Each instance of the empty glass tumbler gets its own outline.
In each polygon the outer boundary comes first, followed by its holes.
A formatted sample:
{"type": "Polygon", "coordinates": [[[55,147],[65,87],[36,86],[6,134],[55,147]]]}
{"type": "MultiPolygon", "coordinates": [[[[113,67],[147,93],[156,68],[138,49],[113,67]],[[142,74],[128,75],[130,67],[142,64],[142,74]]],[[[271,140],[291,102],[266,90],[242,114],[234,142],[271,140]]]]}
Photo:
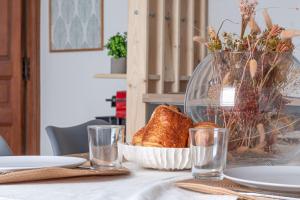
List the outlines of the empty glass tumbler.
{"type": "Polygon", "coordinates": [[[125,129],[124,126],[110,125],[95,125],[91,126],[88,126],[89,153],[89,157],[91,164],[92,168],[107,167],[120,167],[120,160],[118,157],[118,148],[117,146],[119,141],[121,141],[125,134],[124,133],[125,129]]]}
{"type": "Polygon", "coordinates": [[[206,127],[208,128],[192,128],[189,130],[190,136],[190,149],[192,165],[192,175],[197,179],[206,179],[219,180],[223,179],[223,171],[226,166],[227,155],[228,139],[228,133],[227,129],[219,128],[212,128],[206,127]]]}

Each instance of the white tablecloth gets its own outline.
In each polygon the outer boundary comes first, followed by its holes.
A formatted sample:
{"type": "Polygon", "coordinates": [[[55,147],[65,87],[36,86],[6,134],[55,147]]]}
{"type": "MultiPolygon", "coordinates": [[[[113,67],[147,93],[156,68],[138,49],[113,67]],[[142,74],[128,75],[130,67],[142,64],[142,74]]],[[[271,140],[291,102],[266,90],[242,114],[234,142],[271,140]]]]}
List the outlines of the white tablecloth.
{"type": "Polygon", "coordinates": [[[129,168],[132,172],[130,176],[100,177],[91,177],[67,179],[61,180],[45,181],[28,183],[16,184],[0,185],[0,200],[102,200],[100,199],[109,200],[160,200],[164,199],[179,200],[183,199],[196,200],[234,200],[238,198],[230,196],[220,196],[206,195],[188,191],[178,188],[173,185],[174,181],[184,179],[191,178],[191,171],[175,171],[177,172],[151,170],[141,169],[134,165],[129,163],[125,163],[125,166],[129,168]]]}

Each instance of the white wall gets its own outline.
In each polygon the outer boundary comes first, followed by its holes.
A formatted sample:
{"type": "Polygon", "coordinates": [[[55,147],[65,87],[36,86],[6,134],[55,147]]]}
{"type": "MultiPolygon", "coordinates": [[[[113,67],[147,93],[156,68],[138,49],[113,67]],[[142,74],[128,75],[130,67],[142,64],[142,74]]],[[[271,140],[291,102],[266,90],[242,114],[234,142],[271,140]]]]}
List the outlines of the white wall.
{"type": "MultiPolygon", "coordinates": [[[[110,73],[110,60],[105,51],[54,53],[49,53],[49,36],[48,7],[49,3],[48,0],[42,0],[41,7],[41,155],[52,154],[52,150],[45,131],[45,127],[49,125],[64,126],[69,126],[81,123],[92,119],[96,116],[114,115],[114,109],[110,108],[110,104],[105,102],[105,98],[111,97],[118,90],[122,90],[126,88],[126,84],[124,80],[106,80],[93,78],[94,74],[99,73],[110,73]]],[[[104,36],[105,42],[111,36],[117,32],[122,32],[127,31],[127,20],[128,16],[127,0],[105,0],[104,5],[104,36]]]]}
{"type": "MultiPolygon", "coordinates": [[[[258,5],[256,19],[260,27],[265,27],[262,15],[262,8],[270,8],[269,13],[272,19],[274,24],[278,24],[283,26],[287,28],[291,28],[300,29],[300,11],[294,8],[300,8],[300,0],[258,0],[259,4],[258,5]]],[[[209,0],[209,24],[217,29],[218,29],[223,19],[229,19],[235,22],[240,22],[240,17],[238,4],[239,0],[209,0]]],[[[239,34],[240,24],[236,25],[229,22],[226,22],[222,30],[230,32],[235,32],[239,34]]],[[[295,50],[295,54],[300,60],[300,39],[296,38],[294,41],[295,46],[299,46],[295,50]]]]}

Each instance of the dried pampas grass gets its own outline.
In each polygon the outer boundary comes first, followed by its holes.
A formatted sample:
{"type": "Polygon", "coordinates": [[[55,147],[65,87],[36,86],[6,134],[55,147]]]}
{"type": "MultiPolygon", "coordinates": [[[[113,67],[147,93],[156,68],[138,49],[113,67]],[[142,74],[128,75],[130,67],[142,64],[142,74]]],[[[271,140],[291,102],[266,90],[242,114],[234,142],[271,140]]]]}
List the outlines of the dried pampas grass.
{"type": "Polygon", "coordinates": [[[267,9],[264,9],[263,14],[263,15],[267,28],[270,29],[273,27],[273,24],[270,16],[267,9]]]}
{"type": "Polygon", "coordinates": [[[280,35],[281,39],[286,40],[288,39],[292,39],[294,37],[300,36],[300,30],[286,29],[287,30],[283,30],[280,35]]]}
{"type": "Polygon", "coordinates": [[[261,30],[257,24],[253,16],[250,18],[249,26],[251,31],[251,33],[256,34],[262,33],[261,32],[261,30]]]}
{"type": "Polygon", "coordinates": [[[224,86],[229,85],[231,81],[230,80],[231,76],[230,78],[231,75],[230,72],[227,72],[223,79],[223,82],[222,82],[224,86]]]}
{"type": "Polygon", "coordinates": [[[215,39],[219,38],[218,37],[218,36],[213,28],[214,27],[209,26],[208,29],[208,33],[210,38],[215,39]]]}
{"type": "Polygon", "coordinates": [[[255,59],[251,59],[249,63],[250,69],[249,67],[251,77],[254,78],[257,70],[257,61],[255,59]]]}
{"type": "Polygon", "coordinates": [[[206,43],[206,40],[203,38],[199,36],[194,36],[193,39],[193,41],[198,42],[196,43],[202,44],[206,43]]]}
{"type": "Polygon", "coordinates": [[[265,134],[266,136],[264,125],[262,123],[258,123],[260,124],[257,124],[257,130],[259,134],[260,139],[259,140],[259,145],[264,145],[265,143],[265,134]]]}
{"type": "Polygon", "coordinates": [[[229,107],[216,107],[215,103],[208,107],[205,115],[212,119],[220,116],[223,121],[223,126],[229,130],[230,134],[229,151],[240,154],[245,153],[253,153],[262,154],[270,152],[275,152],[272,145],[276,143],[277,135],[281,134],[282,127],[294,129],[290,123],[283,121],[280,116],[286,116],[294,118],[284,113],[284,108],[289,102],[282,92],[292,79],[289,75],[293,67],[293,58],[292,54],[295,47],[291,39],[300,35],[300,30],[285,29],[284,27],[273,23],[267,9],[263,9],[263,18],[267,27],[259,27],[255,19],[255,8],[258,2],[249,0],[240,0],[241,22],[241,34],[226,32],[219,34],[221,27],[217,32],[211,27],[208,28],[207,42],[199,36],[195,36],[193,40],[202,44],[204,43],[212,53],[213,69],[213,75],[209,81],[209,87],[207,93],[209,100],[214,100],[219,99],[222,88],[229,86],[235,89],[234,98],[234,105],[229,107]],[[247,26],[251,31],[246,33],[247,26]]]}

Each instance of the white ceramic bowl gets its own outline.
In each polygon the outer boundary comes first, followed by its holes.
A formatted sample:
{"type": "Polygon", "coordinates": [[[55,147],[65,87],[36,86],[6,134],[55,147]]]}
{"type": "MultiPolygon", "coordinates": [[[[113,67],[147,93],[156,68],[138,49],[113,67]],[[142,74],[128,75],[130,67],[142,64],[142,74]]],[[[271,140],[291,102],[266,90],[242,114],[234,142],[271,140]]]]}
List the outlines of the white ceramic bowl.
{"type": "Polygon", "coordinates": [[[126,160],[136,163],[143,167],[148,168],[164,170],[178,170],[191,169],[190,152],[189,148],[166,148],[150,147],[136,146],[125,144],[119,143],[119,152],[124,156],[126,160]]]}

